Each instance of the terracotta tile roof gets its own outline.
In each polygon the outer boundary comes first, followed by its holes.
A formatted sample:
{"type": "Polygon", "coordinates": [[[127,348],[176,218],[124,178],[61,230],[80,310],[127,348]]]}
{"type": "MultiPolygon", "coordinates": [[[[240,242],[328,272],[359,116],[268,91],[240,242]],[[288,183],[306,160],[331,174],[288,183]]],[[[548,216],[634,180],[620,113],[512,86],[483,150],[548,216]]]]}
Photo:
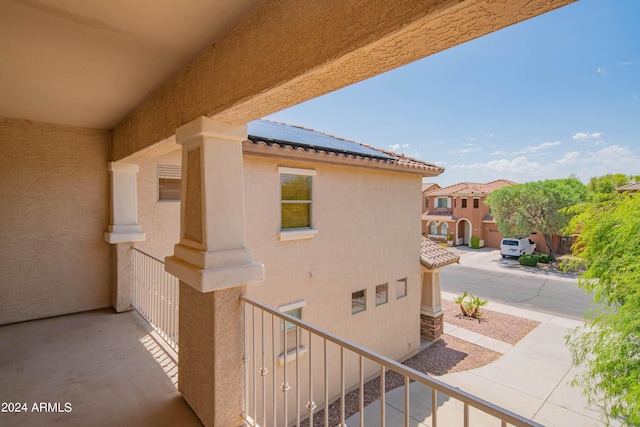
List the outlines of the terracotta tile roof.
{"type": "Polygon", "coordinates": [[[458,262],[460,257],[454,253],[423,236],[421,243],[421,265],[429,269],[434,269],[458,262]]]}
{"type": "Polygon", "coordinates": [[[464,182],[427,192],[426,195],[433,196],[439,196],[454,195],[458,194],[462,195],[466,194],[471,195],[485,195],[503,187],[516,184],[515,182],[504,179],[500,179],[485,184],[479,183],[464,182]]]}
{"type": "Polygon", "coordinates": [[[481,221],[485,222],[494,223],[496,222],[494,217],[489,213],[483,218],[483,220],[481,221]]]}
{"type": "Polygon", "coordinates": [[[250,133],[247,143],[256,147],[276,149],[284,154],[294,152],[303,152],[325,157],[326,158],[360,160],[371,165],[384,164],[404,169],[408,168],[427,172],[431,175],[441,174],[445,169],[434,164],[371,146],[331,135],[313,129],[276,122],[261,120],[257,122],[265,122],[304,131],[308,134],[311,133],[328,142],[326,146],[320,145],[311,145],[307,143],[301,143],[294,141],[285,141],[264,136],[252,136],[250,133]],[[379,156],[374,155],[377,151],[379,156]],[[335,146],[341,147],[339,150],[335,146]]]}
{"type": "Polygon", "coordinates": [[[440,188],[440,187],[437,183],[433,183],[429,182],[430,183],[423,182],[422,185],[422,192],[424,192],[431,189],[435,189],[434,187],[440,188]]]}
{"type": "Polygon", "coordinates": [[[422,214],[422,220],[427,221],[456,221],[457,219],[451,211],[427,211],[422,214]]]}

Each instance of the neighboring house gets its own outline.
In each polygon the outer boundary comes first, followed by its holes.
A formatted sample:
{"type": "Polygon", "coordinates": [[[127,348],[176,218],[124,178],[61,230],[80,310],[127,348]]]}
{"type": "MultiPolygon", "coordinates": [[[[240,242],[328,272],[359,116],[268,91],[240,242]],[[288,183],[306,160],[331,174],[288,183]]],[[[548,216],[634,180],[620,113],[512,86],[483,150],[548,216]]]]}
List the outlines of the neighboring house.
{"type": "Polygon", "coordinates": [[[468,245],[472,236],[478,236],[482,246],[499,247],[502,235],[498,230],[494,220],[484,202],[489,194],[493,191],[515,183],[506,179],[501,179],[484,184],[464,182],[428,191],[425,195],[423,208],[427,210],[422,214],[423,234],[434,241],[447,241],[447,235],[453,235],[454,245],[468,245]]]}
{"type": "Polygon", "coordinates": [[[616,188],[616,191],[621,192],[626,192],[624,191],[632,192],[636,192],[640,191],[640,182],[634,182],[636,183],[627,184],[627,185],[616,188]]]}
{"type": "MultiPolygon", "coordinates": [[[[249,138],[242,145],[246,210],[246,240],[255,258],[263,264],[267,273],[264,282],[247,287],[248,296],[374,351],[396,360],[405,359],[420,350],[421,324],[432,332],[423,336],[436,340],[442,332],[439,296],[438,258],[429,264],[428,274],[421,274],[420,253],[428,260],[421,249],[419,204],[422,178],[437,176],[444,170],[435,165],[300,127],[260,120],[248,124],[249,138]],[[422,308],[421,295],[435,295],[438,302],[436,309],[422,308]],[[428,289],[423,291],[423,279],[428,289]]],[[[176,145],[176,151],[142,163],[138,174],[139,222],[146,235],[145,241],[135,246],[161,259],[174,254],[174,244],[180,240],[180,200],[182,152],[176,145]]],[[[290,331],[287,342],[288,362],[294,361],[295,335],[290,331]]],[[[299,336],[299,357],[307,358],[308,337],[299,336]]],[[[284,335],[278,334],[278,345],[283,346],[284,335]]],[[[451,253],[447,261],[454,262],[458,259],[451,253]]],[[[313,382],[322,385],[322,377],[313,382]]]]}
{"type": "Polygon", "coordinates": [[[427,193],[433,190],[439,189],[442,187],[436,183],[427,182],[423,182],[422,185],[422,213],[424,214],[428,209],[428,198],[427,193]]]}

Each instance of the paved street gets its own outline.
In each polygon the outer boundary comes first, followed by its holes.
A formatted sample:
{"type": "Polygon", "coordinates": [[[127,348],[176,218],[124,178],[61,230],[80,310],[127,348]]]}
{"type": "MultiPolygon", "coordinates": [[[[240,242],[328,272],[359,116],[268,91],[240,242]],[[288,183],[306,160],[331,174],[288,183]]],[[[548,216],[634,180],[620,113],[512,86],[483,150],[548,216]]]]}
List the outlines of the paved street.
{"type": "Polygon", "coordinates": [[[576,285],[575,276],[554,273],[533,268],[522,268],[516,259],[503,259],[500,255],[499,250],[484,248],[480,250],[473,250],[466,248],[455,248],[454,251],[461,256],[460,265],[445,266],[441,271],[441,286],[443,291],[459,295],[465,291],[492,301],[575,319],[581,319],[592,305],[591,297],[576,285]]]}

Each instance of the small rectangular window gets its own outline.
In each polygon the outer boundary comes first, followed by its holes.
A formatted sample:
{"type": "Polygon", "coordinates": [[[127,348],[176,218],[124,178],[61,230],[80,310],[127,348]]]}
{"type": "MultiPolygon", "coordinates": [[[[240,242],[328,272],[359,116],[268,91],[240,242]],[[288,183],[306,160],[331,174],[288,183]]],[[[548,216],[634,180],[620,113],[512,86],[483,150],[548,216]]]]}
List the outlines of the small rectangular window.
{"type": "Polygon", "coordinates": [[[473,207],[474,209],[478,209],[479,207],[479,199],[475,198],[473,200],[473,207]]]}
{"type": "Polygon", "coordinates": [[[377,285],[376,288],[376,306],[382,305],[388,302],[388,285],[386,282],[385,284],[377,285]]]}
{"type": "Polygon", "coordinates": [[[352,293],[352,315],[366,310],[366,290],[361,290],[352,293]]]}
{"type": "Polygon", "coordinates": [[[397,280],[396,283],[396,299],[398,299],[406,296],[407,294],[407,278],[402,278],[404,279],[397,280]]]}
{"type": "MultiPolygon", "coordinates": [[[[296,334],[296,325],[288,321],[282,320],[280,322],[280,331],[282,335],[282,344],[284,347],[284,336],[286,333],[286,347],[287,353],[296,350],[296,341],[299,346],[302,346],[302,336],[301,334],[302,330],[298,328],[298,334],[296,334]]],[[[279,306],[278,310],[296,319],[302,319],[302,309],[306,304],[306,300],[300,300],[279,306]]],[[[281,357],[284,358],[284,348],[283,348],[281,357]]]]}
{"type": "Polygon", "coordinates": [[[429,199],[427,196],[425,199],[425,208],[429,208],[429,199]]]}
{"type": "Polygon", "coordinates": [[[167,201],[179,201],[181,197],[181,166],[175,165],[158,165],[157,169],[158,181],[158,200],[167,201]]]}
{"type": "Polygon", "coordinates": [[[466,199],[462,199],[461,204],[461,208],[467,208],[467,199],[465,198],[466,199]]]}

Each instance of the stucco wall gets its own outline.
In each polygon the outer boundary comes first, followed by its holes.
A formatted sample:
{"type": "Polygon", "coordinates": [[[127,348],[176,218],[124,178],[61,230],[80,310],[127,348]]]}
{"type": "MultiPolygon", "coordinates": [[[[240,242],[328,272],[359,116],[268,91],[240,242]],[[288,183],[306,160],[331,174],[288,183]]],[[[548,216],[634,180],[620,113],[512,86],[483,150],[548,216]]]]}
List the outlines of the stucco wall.
{"type": "Polygon", "coordinates": [[[137,242],[135,246],[148,253],[161,259],[173,254],[174,245],[179,242],[180,232],[179,226],[180,222],[180,201],[158,201],[158,188],[157,165],[181,165],[181,149],[176,145],[176,150],[152,160],[141,163],[137,178],[138,190],[138,217],[142,230],[146,235],[146,240],[142,242],[137,242]]]}
{"type": "Polygon", "coordinates": [[[103,236],[109,222],[109,177],[107,169],[110,135],[105,132],[12,119],[0,118],[0,225],[0,324],[106,307],[110,305],[111,251],[103,236]]]}
{"type": "MultiPolygon", "coordinates": [[[[303,319],[391,357],[398,358],[413,351],[419,344],[418,317],[408,313],[419,313],[420,271],[419,266],[421,182],[419,175],[263,157],[244,154],[247,246],[253,250],[255,260],[265,265],[266,281],[248,288],[248,295],[275,307],[304,298],[307,303],[303,310],[303,319]],[[314,169],[318,173],[313,178],[312,226],[319,231],[315,238],[295,241],[281,241],[277,238],[280,227],[280,177],[277,171],[278,166],[314,169]],[[367,311],[351,316],[351,292],[367,289],[367,311]],[[389,283],[389,303],[375,307],[375,285],[389,283]],[[394,293],[396,279],[408,278],[409,297],[396,300],[394,293]],[[372,334],[363,334],[362,330],[378,330],[372,334]],[[326,303],[329,294],[332,303],[326,303]],[[387,321],[393,315],[393,323],[387,321]]],[[[157,202],[157,164],[180,164],[180,150],[140,165],[138,177],[139,221],[147,239],[135,245],[161,259],[173,253],[173,245],[179,241],[179,202],[157,202]]]]}
{"type": "Polygon", "coordinates": [[[245,156],[245,190],[247,217],[247,245],[254,250],[254,259],[265,264],[266,282],[248,288],[248,295],[275,307],[304,297],[307,303],[303,310],[303,319],[355,342],[394,358],[398,358],[419,347],[418,326],[420,279],[419,259],[420,237],[420,176],[391,172],[245,156]],[[280,182],[277,166],[315,169],[318,173],[313,178],[312,226],[319,231],[313,239],[280,242],[277,236],[280,225],[280,182]],[[351,292],[367,290],[367,311],[351,315],[351,292]],[[389,303],[375,307],[375,285],[389,283],[389,303]],[[394,292],[396,280],[408,277],[409,296],[396,300],[394,292]]]}

